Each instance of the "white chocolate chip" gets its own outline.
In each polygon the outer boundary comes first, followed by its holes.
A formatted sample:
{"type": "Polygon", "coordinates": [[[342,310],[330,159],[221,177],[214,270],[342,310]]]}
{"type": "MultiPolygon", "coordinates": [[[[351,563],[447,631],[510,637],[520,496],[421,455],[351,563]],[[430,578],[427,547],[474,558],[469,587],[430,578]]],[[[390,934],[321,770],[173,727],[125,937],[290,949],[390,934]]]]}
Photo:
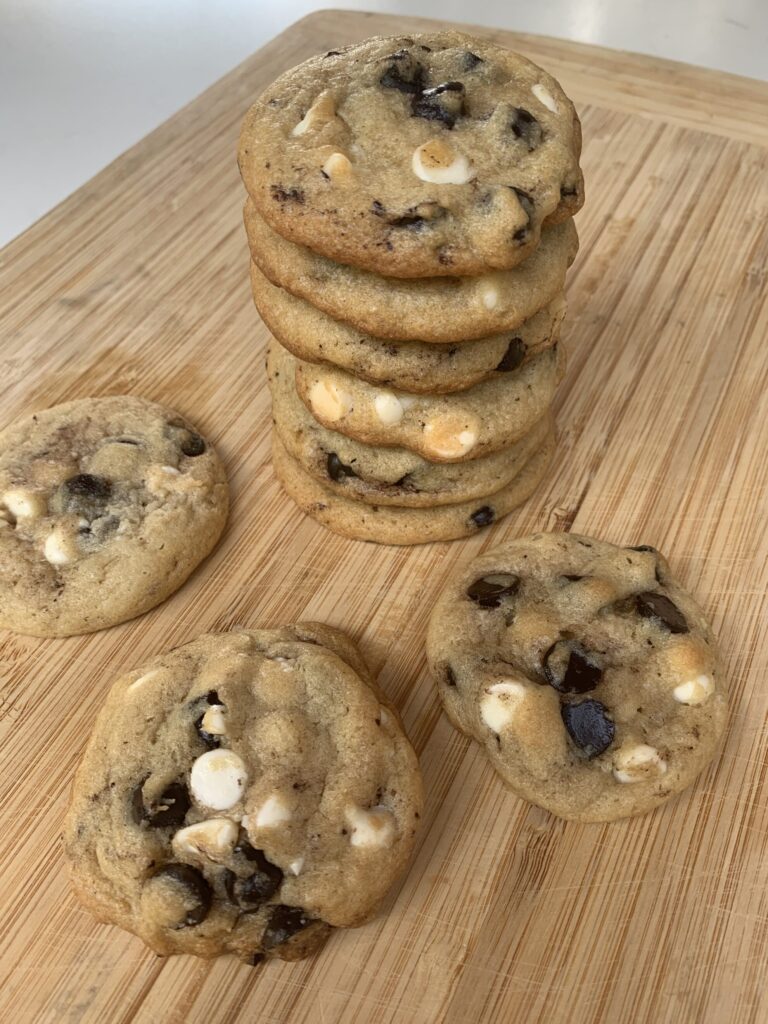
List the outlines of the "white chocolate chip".
{"type": "Polygon", "coordinates": [[[383,706],[380,706],[379,713],[379,719],[381,726],[386,728],[391,725],[392,721],[392,717],[388,709],[383,706]]]}
{"type": "Polygon", "coordinates": [[[438,184],[464,184],[470,181],[477,175],[471,163],[464,154],[457,154],[445,143],[437,139],[432,139],[416,149],[412,157],[412,171],[423,181],[438,184]]]}
{"type": "Polygon", "coordinates": [[[43,551],[45,559],[53,565],[64,565],[77,559],[80,553],[77,546],[76,535],[72,530],[60,526],[54,529],[46,538],[43,551]]]}
{"type": "Polygon", "coordinates": [[[331,421],[337,421],[349,412],[353,404],[352,396],[333,382],[326,379],[320,379],[313,384],[309,392],[309,401],[313,411],[322,417],[331,421]]]}
{"type": "Polygon", "coordinates": [[[351,163],[347,156],[340,152],[332,153],[324,163],[322,169],[324,174],[335,184],[348,184],[353,180],[354,176],[351,163]]]}
{"type": "Polygon", "coordinates": [[[714,693],[715,686],[713,678],[705,674],[701,674],[675,687],[673,691],[673,696],[675,700],[682,704],[693,706],[703,703],[714,693]]]}
{"type": "Polygon", "coordinates": [[[289,865],[289,869],[293,875],[298,876],[301,872],[303,868],[304,864],[304,857],[300,857],[293,861],[289,865]]]}
{"type": "Polygon", "coordinates": [[[228,818],[215,817],[180,829],[172,838],[172,848],[177,857],[203,856],[213,861],[219,861],[232,851],[237,840],[239,831],[235,822],[228,818]]]}
{"type": "Polygon", "coordinates": [[[43,492],[22,488],[15,488],[6,492],[2,497],[2,504],[12,516],[18,520],[39,518],[47,513],[47,502],[43,492]]]}
{"type": "Polygon", "coordinates": [[[445,458],[457,458],[468,453],[475,446],[477,439],[477,430],[474,416],[450,414],[436,417],[432,420],[425,423],[423,430],[425,445],[431,454],[445,458]]]}
{"type": "Polygon", "coordinates": [[[619,750],[614,758],[613,771],[614,777],[621,783],[631,783],[651,779],[664,774],[667,770],[667,764],[656,749],[645,744],[637,744],[619,750]]]}
{"type": "Polygon", "coordinates": [[[508,680],[491,685],[485,689],[485,694],[480,703],[480,712],[483,722],[494,732],[498,734],[512,721],[517,706],[525,696],[526,691],[523,684],[514,680],[508,680]]]}
{"type": "Polygon", "coordinates": [[[553,113],[558,113],[558,107],[554,98],[542,83],[537,83],[532,86],[531,91],[538,100],[553,113]]]}
{"type": "Polygon", "coordinates": [[[346,813],[346,819],[351,828],[350,841],[351,845],[358,847],[379,848],[391,846],[395,836],[395,819],[391,812],[383,806],[377,806],[367,810],[360,808],[349,808],[346,813]]]}
{"type": "Polygon", "coordinates": [[[215,704],[208,707],[202,718],[201,725],[202,730],[212,735],[227,735],[227,731],[225,717],[226,710],[224,706],[219,704],[215,704]]]}
{"type": "Polygon", "coordinates": [[[215,810],[226,810],[238,803],[243,795],[248,776],[246,767],[242,759],[230,749],[216,749],[207,752],[196,759],[193,764],[190,775],[190,783],[192,794],[197,802],[203,806],[215,810]]]}
{"type": "Polygon", "coordinates": [[[274,793],[268,797],[257,811],[255,817],[255,828],[273,828],[292,819],[292,810],[280,793],[274,793]]]}
{"type": "Polygon", "coordinates": [[[397,396],[393,393],[389,391],[382,391],[377,394],[374,400],[374,405],[376,413],[381,423],[387,426],[395,425],[402,420],[404,413],[404,408],[397,396]]]}
{"type": "Polygon", "coordinates": [[[294,136],[301,136],[309,130],[330,122],[335,116],[335,103],[332,94],[326,91],[320,94],[307,111],[303,118],[293,129],[291,133],[294,136]]]}
{"type": "Polygon", "coordinates": [[[499,298],[499,293],[495,284],[491,282],[482,282],[480,290],[480,298],[483,306],[488,310],[492,310],[497,306],[499,298]]]}

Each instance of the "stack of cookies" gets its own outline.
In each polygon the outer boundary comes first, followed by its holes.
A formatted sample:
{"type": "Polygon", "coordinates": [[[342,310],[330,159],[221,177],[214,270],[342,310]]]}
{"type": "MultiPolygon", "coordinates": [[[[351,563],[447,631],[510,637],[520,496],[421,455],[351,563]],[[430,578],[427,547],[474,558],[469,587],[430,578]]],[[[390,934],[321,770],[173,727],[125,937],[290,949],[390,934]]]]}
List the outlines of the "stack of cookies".
{"type": "Polygon", "coordinates": [[[413,37],[378,39],[316,57],[281,76],[250,110],[243,125],[238,162],[249,196],[245,209],[255,304],[273,336],[268,358],[274,424],[273,461],[282,485],[303,510],[338,533],[375,542],[411,544],[466,536],[497,520],[529,497],[546,472],[555,444],[550,406],[565,363],[559,328],[565,312],[564,281],[579,244],[571,217],[583,204],[579,122],[572,104],[554,79],[529,61],[495,45],[454,32],[413,37]]]}

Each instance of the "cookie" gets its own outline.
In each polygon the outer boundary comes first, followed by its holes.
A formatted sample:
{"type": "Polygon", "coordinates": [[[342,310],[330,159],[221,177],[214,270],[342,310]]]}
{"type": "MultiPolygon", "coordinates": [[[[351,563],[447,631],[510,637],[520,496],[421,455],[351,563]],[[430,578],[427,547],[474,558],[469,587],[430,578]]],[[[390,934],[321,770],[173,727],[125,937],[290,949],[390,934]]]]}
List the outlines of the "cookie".
{"type": "Polygon", "coordinates": [[[553,430],[552,418],[548,413],[536,423],[530,432],[509,448],[481,459],[445,464],[432,463],[407,449],[369,446],[327,429],[313,418],[296,394],[292,366],[285,367],[287,353],[275,344],[268,355],[268,373],[273,402],[273,417],[276,431],[287,451],[309,474],[339,495],[371,504],[419,508],[453,504],[492,494],[508,484],[542,445],[553,430]]]}
{"type": "Polygon", "coordinates": [[[467,341],[515,329],[556,298],[563,290],[566,272],[575,257],[579,239],[572,220],[546,230],[536,251],[522,264],[513,270],[490,272],[477,277],[406,280],[387,277],[337,263],[285,239],[271,229],[249,200],[245,207],[245,222],[252,258],[269,280],[332,316],[379,338],[433,342],[467,341]]]}
{"type": "Polygon", "coordinates": [[[219,540],[228,512],[228,489],[223,467],[211,445],[180,415],[160,405],[129,395],[71,401],[16,421],[0,433],[0,625],[24,634],[58,636],[84,633],[115,625],[153,608],[178,589],[219,540]]]}
{"type": "Polygon", "coordinates": [[[307,302],[272,284],[251,260],[251,282],[255,304],[263,321],[280,343],[298,358],[314,363],[335,365],[368,382],[415,393],[443,394],[468,388],[482,380],[510,373],[534,355],[555,344],[560,337],[560,325],[567,311],[564,295],[559,295],[543,309],[513,330],[465,343],[442,344],[417,341],[386,341],[356,330],[350,325],[333,319],[307,302]]]}
{"type": "Polygon", "coordinates": [[[343,370],[303,362],[285,353],[281,358],[286,366],[294,362],[297,393],[315,419],[328,428],[368,444],[404,447],[433,462],[455,462],[480,458],[516,443],[547,413],[564,372],[566,354],[560,343],[536,356],[515,371],[501,378],[482,382],[465,391],[444,395],[410,395],[376,387],[353,377],[343,370]]]}
{"type": "Polygon", "coordinates": [[[100,919],[135,933],[159,954],[189,953],[208,958],[229,952],[251,963],[268,956],[294,961],[317,951],[332,929],[356,926],[371,918],[408,863],[423,803],[418,762],[394,707],[381,693],[354,644],[340,631],[310,622],[277,629],[210,634],[161,655],[121,677],[110,690],[76,775],[65,825],[65,850],[77,896],[100,919]]]}
{"type": "Polygon", "coordinates": [[[427,638],[428,659],[448,716],[458,728],[482,744],[494,768],[516,794],[560,816],[581,821],[606,821],[649,811],[690,785],[713,758],[727,721],[726,689],[714,637],[701,609],[673,578],[665,558],[651,546],[621,547],[587,537],[554,533],[520,538],[489,551],[456,572],[434,607],[427,638]]]}
{"type": "Polygon", "coordinates": [[[450,540],[472,535],[496,522],[529,498],[543,478],[554,453],[554,436],[550,434],[542,446],[507,485],[485,498],[432,508],[404,508],[393,506],[368,505],[336,493],[313,477],[287,452],[278,435],[273,432],[272,445],[273,464],[277,476],[286,492],[304,512],[334,532],[354,539],[394,545],[408,545],[450,540]]]}
{"type": "Polygon", "coordinates": [[[244,182],[258,209],[277,232],[336,261],[401,278],[479,274],[489,268],[510,269],[529,257],[539,242],[542,225],[560,222],[575,213],[583,203],[583,179],[578,165],[582,132],[573,105],[554,78],[525,58],[487,41],[453,32],[408,37],[376,38],[313,58],[281,75],[262,95],[246,116],[240,136],[239,163],[244,182]]]}

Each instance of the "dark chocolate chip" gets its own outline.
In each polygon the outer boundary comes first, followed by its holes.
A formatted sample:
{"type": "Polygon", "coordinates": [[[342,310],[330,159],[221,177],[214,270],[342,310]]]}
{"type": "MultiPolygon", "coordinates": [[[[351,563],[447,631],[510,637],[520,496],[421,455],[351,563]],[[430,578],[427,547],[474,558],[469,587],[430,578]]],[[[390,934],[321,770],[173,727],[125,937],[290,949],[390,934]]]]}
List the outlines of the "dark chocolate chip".
{"type": "Polygon", "coordinates": [[[388,59],[391,62],[378,81],[382,87],[393,89],[408,94],[420,94],[424,86],[424,69],[408,50],[403,49],[391,55],[388,59]]]}
{"type": "Polygon", "coordinates": [[[383,217],[386,213],[386,209],[380,201],[375,199],[372,203],[371,210],[376,216],[383,217]]]}
{"type": "Polygon", "coordinates": [[[570,582],[577,582],[585,578],[583,575],[575,574],[563,574],[562,578],[570,582]]]}
{"type": "MultiPolygon", "coordinates": [[[[205,712],[202,712],[196,719],[194,725],[199,737],[208,749],[215,749],[219,747],[221,743],[221,737],[205,730],[202,725],[205,712]]],[[[217,691],[211,689],[205,696],[205,701],[209,706],[222,704],[219,698],[217,691]]],[[[199,701],[194,703],[199,705],[199,701]]]]}
{"type": "Polygon", "coordinates": [[[535,202],[533,196],[531,194],[524,190],[515,186],[511,186],[517,197],[524,212],[530,222],[535,212],[535,202]]]}
{"type": "Polygon", "coordinates": [[[173,862],[166,865],[153,874],[147,883],[154,885],[168,881],[173,889],[181,887],[184,900],[183,917],[175,927],[179,929],[198,925],[206,918],[212,904],[213,894],[210,886],[200,871],[186,864],[173,862]]]}
{"type": "Polygon", "coordinates": [[[111,496],[112,490],[112,484],[108,479],[90,474],[78,474],[65,481],[61,486],[61,492],[63,496],[65,508],[70,511],[88,515],[92,515],[102,508],[111,496]]]}
{"type": "Polygon", "coordinates": [[[562,199],[573,198],[578,195],[578,188],[575,186],[569,186],[563,185],[560,189],[560,195],[562,199]]]}
{"type": "Polygon", "coordinates": [[[327,51],[324,56],[326,58],[341,55],[341,51],[331,50],[327,51]]]}
{"type": "Polygon", "coordinates": [[[478,579],[468,587],[466,593],[468,597],[482,608],[498,608],[504,598],[510,597],[517,593],[520,585],[520,579],[516,575],[499,573],[478,579]]]}
{"type": "Polygon", "coordinates": [[[271,194],[273,199],[278,202],[283,203],[291,202],[300,205],[305,202],[305,194],[302,189],[294,187],[289,188],[279,185],[271,185],[271,194]]]}
{"type": "MultiPolygon", "coordinates": [[[[144,813],[144,820],[151,828],[161,828],[170,827],[177,828],[183,824],[191,803],[186,784],[179,782],[175,782],[170,784],[157,800],[144,813]]],[[[143,802],[140,786],[137,797],[143,802]]],[[[138,802],[134,805],[138,807],[138,802]]]]}
{"type": "Polygon", "coordinates": [[[634,546],[627,548],[630,550],[640,552],[657,553],[657,549],[655,547],[648,545],[640,545],[638,546],[634,546]]]}
{"type": "Polygon", "coordinates": [[[566,729],[574,744],[589,758],[593,758],[604,752],[613,741],[615,734],[615,725],[607,716],[606,709],[602,703],[593,699],[589,699],[578,703],[566,703],[561,706],[561,715],[566,729]]]}
{"type": "Polygon", "coordinates": [[[452,130],[457,120],[465,113],[465,91],[462,82],[453,81],[440,84],[413,97],[412,104],[412,115],[428,120],[439,121],[452,130]]]}
{"type": "Polygon", "coordinates": [[[327,472],[329,477],[336,482],[340,482],[346,477],[356,477],[357,475],[349,465],[343,463],[339,458],[336,453],[330,452],[327,458],[327,472]]]}
{"type": "Polygon", "coordinates": [[[408,228],[418,230],[429,226],[444,217],[446,213],[446,209],[436,202],[428,201],[407,209],[404,213],[388,218],[388,222],[392,227],[401,228],[408,228]]]}
{"type": "Polygon", "coordinates": [[[183,454],[188,457],[196,457],[203,454],[206,450],[206,444],[203,438],[195,432],[189,432],[187,436],[182,442],[180,447],[183,454]]]}
{"type": "Polygon", "coordinates": [[[248,959],[247,963],[252,966],[257,966],[262,963],[265,959],[264,954],[259,952],[254,952],[248,959]]]}
{"type": "Polygon", "coordinates": [[[463,71],[470,71],[476,68],[480,64],[484,63],[484,60],[474,53],[470,51],[464,51],[461,57],[461,66],[463,71]]]}
{"type": "Polygon", "coordinates": [[[689,627],[683,614],[667,596],[657,592],[645,592],[635,596],[635,600],[637,611],[642,617],[655,619],[675,634],[689,632],[689,627]]]}
{"type": "Polygon", "coordinates": [[[210,690],[206,695],[205,699],[209,705],[221,705],[222,703],[216,690],[210,690]]]}
{"type": "Polygon", "coordinates": [[[281,885],[283,878],[281,869],[267,860],[262,851],[250,847],[249,851],[245,854],[248,860],[254,864],[256,868],[251,874],[245,877],[239,877],[230,871],[226,876],[225,885],[230,901],[246,911],[256,909],[273,895],[281,885]]]}
{"type": "Polygon", "coordinates": [[[470,516],[470,520],[476,527],[483,527],[493,524],[495,517],[495,512],[493,508],[489,506],[484,506],[480,508],[470,516]]]}
{"type": "Polygon", "coordinates": [[[600,682],[603,674],[602,670],[581,646],[571,641],[559,640],[548,649],[544,655],[542,662],[544,673],[548,683],[561,693],[581,694],[593,690],[600,682]]]}
{"type": "Polygon", "coordinates": [[[295,935],[302,931],[313,923],[313,919],[309,917],[302,908],[279,904],[275,906],[268,920],[262,941],[264,949],[271,949],[282,944],[295,935]]]}
{"type": "Polygon", "coordinates": [[[455,674],[452,668],[449,664],[445,664],[442,668],[442,673],[444,677],[444,681],[447,686],[456,687],[457,683],[455,674]]]}
{"type": "Polygon", "coordinates": [[[510,372],[516,370],[522,363],[526,355],[527,347],[521,338],[515,337],[510,341],[507,349],[503,357],[496,368],[497,371],[506,372],[510,372]]]}
{"type": "Polygon", "coordinates": [[[533,151],[542,141],[542,128],[538,121],[530,112],[523,108],[513,108],[513,114],[510,126],[515,137],[521,139],[527,146],[529,151],[533,151]]]}

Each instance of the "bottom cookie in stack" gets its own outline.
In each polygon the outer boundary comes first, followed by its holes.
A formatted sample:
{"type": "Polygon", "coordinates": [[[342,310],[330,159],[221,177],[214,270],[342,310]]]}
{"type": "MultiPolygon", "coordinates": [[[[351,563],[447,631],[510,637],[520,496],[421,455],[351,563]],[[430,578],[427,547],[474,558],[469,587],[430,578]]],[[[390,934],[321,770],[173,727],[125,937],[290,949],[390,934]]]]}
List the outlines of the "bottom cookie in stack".
{"type": "Polygon", "coordinates": [[[505,449],[474,459],[448,463],[433,462],[406,448],[370,445],[329,429],[315,420],[296,392],[296,360],[273,341],[267,362],[274,417],[273,462],[278,476],[290,497],[309,515],[336,532],[353,538],[392,544],[415,544],[466,537],[501,518],[531,495],[545,473],[554,449],[554,428],[549,412],[530,424],[529,429],[505,449]]]}

